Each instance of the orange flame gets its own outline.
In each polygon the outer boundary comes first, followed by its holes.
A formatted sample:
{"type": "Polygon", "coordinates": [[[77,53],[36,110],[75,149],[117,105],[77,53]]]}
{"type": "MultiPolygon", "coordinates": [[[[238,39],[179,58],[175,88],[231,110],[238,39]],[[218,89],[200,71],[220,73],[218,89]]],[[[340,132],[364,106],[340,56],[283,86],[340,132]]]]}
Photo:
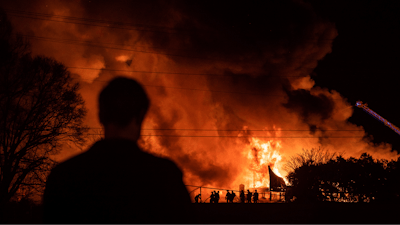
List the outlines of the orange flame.
{"type": "MultiPolygon", "coordinates": [[[[277,141],[271,140],[264,142],[256,138],[251,138],[251,142],[246,149],[247,153],[247,158],[250,160],[247,170],[243,179],[247,181],[247,182],[251,188],[264,187],[269,187],[269,181],[268,166],[272,167],[271,168],[278,176],[283,177],[284,170],[282,169],[283,165],[283,158],[280,152],[282,148],[281,141],[277,141]]],[[[287,183],[286,179],[284,178],[286,183],[287,183]]]]}

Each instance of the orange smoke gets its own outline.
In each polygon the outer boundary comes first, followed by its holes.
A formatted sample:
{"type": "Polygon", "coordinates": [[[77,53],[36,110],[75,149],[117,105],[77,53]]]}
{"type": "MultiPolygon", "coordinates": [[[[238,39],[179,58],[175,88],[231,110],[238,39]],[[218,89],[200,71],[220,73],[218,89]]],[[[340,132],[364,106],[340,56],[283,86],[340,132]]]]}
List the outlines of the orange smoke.
{"type": "MultiPolygon", "coordinates": [[[[250,187],[268,186],[268,164],[278,176],[285,176],[287,172],[281,167],[290,156],[300,152],[302,148],[308,149],[320,146],[331,151],[344,152],[349,156],[359,157],[362,152],[367,152],[378,158],[390,159],[396,157],[389,144],[373,145],[370,140],[364,139],[364,129],[347,121],[353,112],[352,104],[337,92],[318,87],[310,75],[318,62],[331,52],[333,39],[338,35],[335,25],[316,16],[311,7],[299,2],[288,3],[296,6],[289,9],[283,6],[264,7],[259,26],[243,28],[234,24],[217,10],[207,13],[199,13],[198,6],[193,8],[184,1],[152,4],[144,2],[106,3],[98,2],[92,5],[86,2],[43,1],[39,4],[33,0],[24,10],[58,15],[115,21],[133,24],[121,29],[14,17],[10,17],[17,31],[30,35],[81,41],[77,45],[70,41],[63,43],[39,40],[32,40],[33,53],[50,56],[70,67],[70,72],[82,83],[81,93],[88,109],[87,126],[94,128],[101,127],[97,118],[97,97],[99,92],[109,80],[118,75],[131,77],[143,84],[151,100],[151,106],[143,125],[141,144],[145,150],[172,159],[183,171],[185,184],[235,189],[242,183],[250,187]],[[158,32],[144,31],[152,28],[158,32]],[[280,21],[286,21],[281,24],[274,24],[280,21]]],[[[81,151],[77,149],[67,148],[56,158],[61,161],[81,151]]]]}

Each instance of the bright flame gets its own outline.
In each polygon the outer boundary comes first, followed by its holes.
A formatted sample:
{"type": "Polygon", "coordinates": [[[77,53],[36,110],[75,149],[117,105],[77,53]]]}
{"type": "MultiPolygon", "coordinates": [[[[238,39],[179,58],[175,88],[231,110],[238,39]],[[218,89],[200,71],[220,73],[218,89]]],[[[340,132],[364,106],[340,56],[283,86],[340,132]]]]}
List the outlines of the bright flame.
{"type": "Polygon", "coordinates": [[[282,160],[283,159],[279,151],[282,149],[281,141],[277,141],[271,140],[265,143],[256,138],[252,138],[247,150],[247,157],[250,162],[247,169],[247,172],[244,178],[248,183],[250,188],[269,187],[269,179],[268,166],[270,166],[274,173],[279,176],[284,178],[284,179],[287,184],[287,181],[282,174],[281,171],[285,171],[282,168],[283,165],[282,160]]]}

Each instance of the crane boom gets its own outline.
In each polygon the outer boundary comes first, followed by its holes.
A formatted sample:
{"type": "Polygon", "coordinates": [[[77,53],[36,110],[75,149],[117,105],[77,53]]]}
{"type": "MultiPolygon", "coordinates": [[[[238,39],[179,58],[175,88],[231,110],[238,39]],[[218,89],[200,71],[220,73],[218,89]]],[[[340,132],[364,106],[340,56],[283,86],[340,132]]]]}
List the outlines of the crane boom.
{"type": "Polygon", "coordinates": [[[369,113],[369,114],[382,122],[387,126],[393,130],[398,134],[400,135],[400,129],[396,126],[392,124],[369,108],[368,108],[366,103],[362,103],[361,101],[357,101],[356,104],[357,107],[362,108],[365,112],[369,113]]]}

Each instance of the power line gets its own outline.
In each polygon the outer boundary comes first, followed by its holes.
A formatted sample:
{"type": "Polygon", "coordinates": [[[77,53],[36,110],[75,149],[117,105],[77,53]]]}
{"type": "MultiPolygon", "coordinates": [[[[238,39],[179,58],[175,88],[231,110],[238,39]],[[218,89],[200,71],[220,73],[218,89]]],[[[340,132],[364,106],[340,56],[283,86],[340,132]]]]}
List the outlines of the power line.
{"type": "MultiPolygon", "coordinates": [[[[236,63],[239,61],[231,60],[227,60],[215,58],[208,58],[193,56],[187,55],[183,55],[164,53],[153,52],[138,50],[133,49],[121,48],[112,47],[101,45],[96,45],[99,43],[91,44],[95,42],[81,41],[67,39],[63,39],[44,37],[37,36],[31,35],[21,35],[29,38],[39,40],[49,41],[58,43],[62,43],[80,45],[94,47],[104,48],[118,50],[135,52],[151,54],[156,54],[170,56],[177,57],[192,58],[206,60],[210,60],[214,61],[217,60],[223,62],[232,62],[236,63]]],[[[299,67],[297,68],[313,69],[315,68],[299,67]]],[[[290,58],[297,58],[295,57],[287,57],[290,58]]],[[[119,44],[112,44],[115,45],[121,45],[119,44]]],[[[314,59],[317,60],[321,60],[319,59],[314,59]]],[[[169,48],[164,48],[167,49],[169,48]]]]}
{"type": "MultiPolygon", "coordinates": [[[[257,95],[273,97],[284,97],[286,96],[276,95],[267,95],[255,93],[230,92],[224,91],[207,90],[201,89],[186,88],[178,87],[170,87],[154,85],[144,85],[142,86],[155,87],[159,87],[173,89],[189,90],[194,91],[212,92],[227,93],[236,94],[257,95]]],[[[161,72],[139,71],[122,70],[108,69],[89,68],[73,67],[68,67],[66,68],[81,69],[101,70],[118,71],[132,72],[139,73],[145,73],[166,74],[186,75],[190,75],[203,76],[205,75],[210,76],[215,76],[217,75],[205,74],[189,74],[181,73],[161,72]]],[[[174,56],[185,57],[187,56],[177,55],[173,55],[161,53],[152,52],[138,51],[134,50],[124,49],[125,50],[139,52],[145,53],[149,53],[165,55],[174,56]]],[[[46,40],[51,41],[59,42],[60,41],[50,38],[46,38],[46,40]]],[[[25,35],[28,37],[40,39],[44,37],[31,36],[25,35]]],[[[123,49],[121,48],[116,48],[101,46],[94,46],[97,47],[101,47],[115,49],[123,49]]],[[[95,82],[107,82],[109,81],[92,80],[95,82]]],[[[302,76],[285,76],[288,77],[304,77],[302,76]]],[[[69,44],[81,44],[79,43],[72,43],[72,42],[69,44]]],[[[66,43],[63,41],[61,41],[61,43],[66,43]]],[[[208,57],[207,60],[214,60],[212,59],[208,59],[208,57]]],[[[89,80],[87,79],[80,79],[83,80],[89,80]]],[[[276,76],[279,77],[284,77],[282,76],[276,76]]],[[[196,58],[200,58],[198,57],[193,57],[196,58]]],[[[84,44],[82,45],[86,45],[88,44],[84,44]]],[[[90,45],[88,46],[92,46],[94,45],[90,45]]],[[[206,58],[202,58],[202,59],[206,59],[206,58]]],[[[268,76],[271,77],[273,76],[268,76]]]]}
{"type": "MultiPolygon", "coordinates": [[[[59,16],[42,16],[43,17],[54,17],[62,19],[67,19],[65,20],[59,20],[47,18],[41,18],[41,16],[42,15],[28,14],[20,14],[10,11],[5,11],[9,14],[7,15],[18,17],[31,19],[42,20],[48,21],[65,23],[90,26],[109,28],[112,28],[126,30],[133,30],[145,32],[165,33],[172,34],[178,34],[178,32],[172,32],[160,30],[151,30],[155,28],[159,29],[162,27],[152,27],[147,25],[147,29],[146,30],[146,25],[142,25],[145,29],[136,28],[132,28],[121,26],[115,26],[116,24],[113,26],[108,25],[111,23],[112,25],[112,22],[108,22],[102,21],[104,22],[97,21],[98,24],[91,23],[90,20],[85,20],[82,18],[84,20],[72,21],[75,19],[68,19],[67,17],[59,16]],[[107,23],[107,25],[101,25],[101,23],[107,23]]],[[[128,26],[133,26],[131,25],[125,25],[128,26]]],[[[163,29],[167,29],[168,28],[161,28],[163,29]]],[[[173,29],[174,28],[170,28],[168,29],[173,29]]],[[[92,21],[96,22],[95,20],[92,21]]]]}
{"type": "MultiPolygon", "coordinates": [[[[173,89],[182,90],[195,91],[208,92],[225,93],[232,94],[251,95],[257,95],[269,97],[285,97],[287,96],[281,95],[268,95],[256,93],[235,92],[223,91],[212,90],[200,89],[189,88],[177,87],[172,87],[157,85],[151,85],[141,84],[142,86],[158,88],[162,88],[173,89]]],[[[92,81],[95,82],[104,82],[106,83],[110,81],[94,80],[92,81]]],[[[84,79],[80,79],[83,80],[91,81],[92,80],[84,79]]]]}
{"type": "Polygon", "coordinates": [[[184,51],[184,49],[170,48],[153,46],[135,45],[124,44],[114,43],[95,42],[89,41],[84,41],[69,39],[54,38],[50,37],[36,36],[32,35],[18,34],[18,35],[27,37],[28,38],[42,39],[44,40],[51,39],[60,41],[61,44],[61,41],[70,42],[86,43],[91,44],[109,45],[124,46],[134,47],[143,48],[148,48],[165,49],[170,49],[175,50],[184,51]]]}
{"type": "MultiPolygon", "coordinates": [[[[243,74],[228,75],[226,74],[207,74],[185,73],[170,72],[154,71],[147,71],[129,70],[113,69],[101,68],[97,68],[79,67],[68,67],[66,68],[76,69],[95,70],[102,70],[109,71],[122,72],[141,73],[160,74],[182,75],[191,76],[202,76],[221,77],[227,77],[242,76],[246,76],[243,74]]],[[[284,77],[306,77],[304,76],[265,76],[268,77],[275,77],[279,78],[284,77]]]]}
{"type": "Polygon", "coordinates": [[[23,35],[25,36],[32,39],[49,41],[58,43],[62,43],[78,45],[88,46],[92,47],[105,48],[109,49],[127,51],[151,54],[163,55],[175,57],[192,58],[196,59],[209,60],[215,61],[215,60],[227,62],[238,62],[236,61],[228,60],[212,58],[196,57],[198,56],[181,55],[165,53],[154,52],[138,50],[123,48],[112,47],[100,45],[92,44],[88,44],[87,42],[77,41],[68,41],[61,39],[42,37],[30,35],[23,35]]]}
{"type": "MultiPolygon", "coordinates": [[[[282,137],[264,136],[217,136],[213,135],[209,136],[205,136],[195,135],[196,136],[190,135],[139,135],[141,136],[145,136],[164,137],[195,137],[206,138],[210,137],[219,138],[362,138],[365,136],[351,136],[333,137],[282,137]]],[[[99,134],[90,134],[90,133],[86,135],[101,135],[99,134]]]]}
{"type": "Polygon", "coordinates": [[[22,14],[26,14],[36,16],[48,17],[65,19],[89,22],[101,23],[114,24],[128,26],[147,27],[160,29],[181,30],[187,30],[187,29],[171,27],[161,26],[152,25],[136,24],[117,21],[103,20],[87,18],[79,17],[68,16],[49,14],[36,12],[28,11],[24,11],[12,9],[7,9],[6,12],[11,13],[22,14]]]}
{"type": "MultiPolygon", "coordinates": [[[[212,58],[208,58],[200,57],[185,55],[180,55],[164,53],[152,52],[133,49],[122,48],[118,48],[106,46],[105,45],[129,46],[133,47],[146,48],[151,48],[171,50],[180,51],[187,51],[189,50],[172,48],[160,47],[144,46],[140,46],[134,45],[136,46],[114,43],[107,43],[87,41],[74,40],[70,39],[66,39],[46,37],[31,35],[24,35],[18,34],[20,35],[29,38],[37,40],[48,41],[59,43],[73,44],[94,47],[105,48],[117,50],[131,51],[136,52],[152,54],[160,54],[162,55],[173,56],[191,58],[201,59],[208,60],[217,60],[227,62],[235,62],[237,61],[212,58]]],[[[270,77],[305,77],[303,76],[267,76],[270,77]]],[[[299,68],[310,69],[314,70],[316,68],[302,67],[296,67],[299,68]]],[[[292,58],[296,58],[294,57],[289,57],[292,58]]],[[[321,59],[317,59],[315,60],[319,60],[321,59]]]]}
{"type": "MultiPolygon", "coordinates": [[[[284,95],[268,95],[256,93],[237,92],[221,91],[214,90],[198,89],[189,88],[177,87],[171,87],[159,85],[151,85],[141,84],[142,86],[158,88],[163,88],[181,90],[195,91],[210,92],[223,93],[232,94],[251,95],[256,95],[270,97],[288,97],[284,95]]],[[[83,79],[80,80],[83,80],[95,82],[102,82],[106,83],[110,81],[95,80],[83,79]]],[[[341,100],[343,99],[339,99],[333,98],[335,100],[341,100]]]]}
{"type": "MultiPolygon", "coordinates": [[[[164,129],[160,129],[154,128],[156,129],[141,129],[144,130],[173,130],[173,131],[177,130],[181,130],[188,131],[186,130],[195,131],[264,131],[268,132],[273,131],[277,132],[286,131],[299,131],[304,132],[309,131],[311,130],[258,130],[241,130],[237,129],[231,130],[213,129],[195,129],[177,128],[164,129]]],[[[358,131],[363,131],[361,130],[344,130],[338,129],[336,130],[318,130],[321,131],[358,131]]],[[[99,129],[104,129],[102,128],[91,127],[88,129],[94,129],[92,130],[99,129]]]]}
{"type": "MultiPolygon", "coordinates": [[[[136,24],[117,21],[105,20],[101,20],[88,18],[68,16],[49,14],[29,11],[25,11],[12,9],[7,9],[4,11],[15,16],[24,17],[23,15],[35,16],[33,17],[24,16],[27,18],[47,20],[58,22],[69,22],[67,21],[53,20],[40,18],[40,17],[55,18],[70,20],[80,21],[92,23],[93,24],[84,24],[82,25],[97,26],[95,23],[110,24],[127,26],[140,27],[156,29],[160,29],[173,30],[179,32],[188,32],[201,30],[201,32],[212,32],[202,29],[202,30],[198,28],[194,29],[181,28],[171,27],[152,25],[136,24]],[[23,14],[21,15],[17,14],[23,14]]],[[[328,39],[308,38],[308,40],[323,41],[332,41],[335,39],[328,39]]],[[[102,26],[100,27],[112,28],[127,29],[124,27],[115,27],[107,25],[108,26],[102,26]]],[[[158,32],[162,32],[164,31],[148,30],[141,30],[140,31],[158,32]]],[[[167,33],[172,33],[170,32],[164,32],[167,33]]],[[[81,23],[76,23],[79,24],[81,23]]],[[[138,30],[140,29],[135,29],[138,30]]]]}

